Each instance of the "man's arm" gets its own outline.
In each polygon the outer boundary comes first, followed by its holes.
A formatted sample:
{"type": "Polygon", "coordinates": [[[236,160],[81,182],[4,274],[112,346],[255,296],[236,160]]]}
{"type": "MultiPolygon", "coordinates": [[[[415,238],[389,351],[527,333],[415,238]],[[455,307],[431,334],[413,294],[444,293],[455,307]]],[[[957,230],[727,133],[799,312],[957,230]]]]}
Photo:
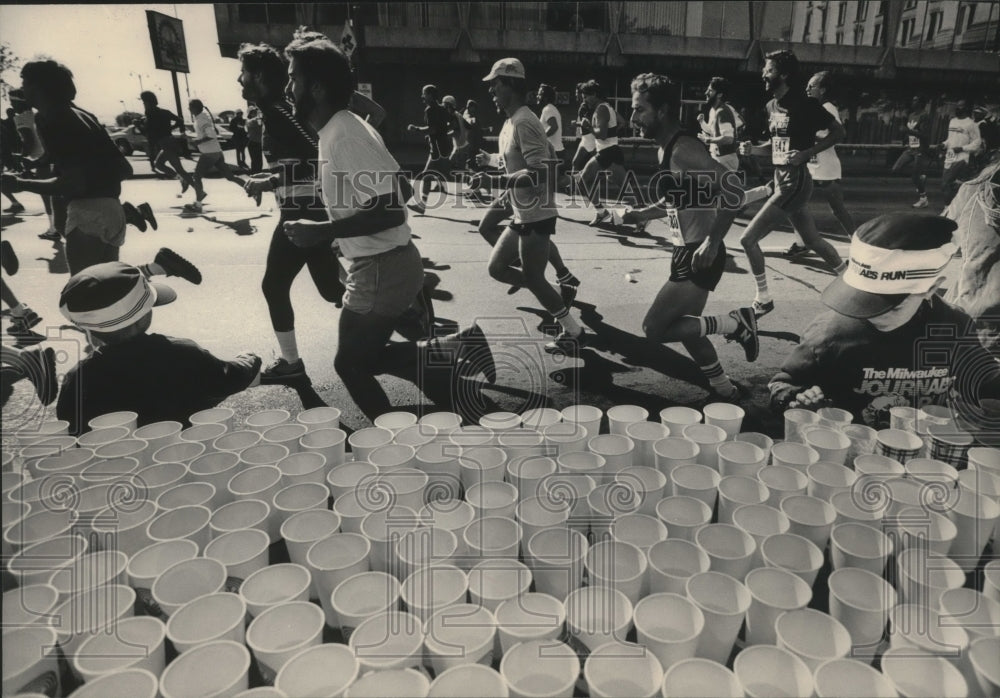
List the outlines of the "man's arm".
{"type": "Polygon", "coordinates": [[[555,134],[559,129],[556,117],[551,115],[545,122],[545,134],[547,137],[555,134]]]}
{"type": "Polygon", "coordinates": [[[318,221],[301,220],[284,222],[284,232],[294,244],[300,247],[312,247],[316,245],[331,242],[335,239],[357,237],[372,235],[403,224],[406,220],[406,214],[395,191],[390,193],[379,195],[371,199],[352,215],[338,220],[318,221]]]}
{"type": "Polygon", "coordinates": [[[592,128],[595,138],[602,140],[609,138],[610,108],[606,103],[602,103],[596,108],[592,122],[592,128]]]}
{"type": "Polygon", "coordinates": [[[26,192],[47,196],[55,195],[72,197],[81,195],[86,192],[87,178],[83,167],[62,164],[58,174],[54,177],[46,179],[26,179],[7,173],[2,174],[2,189],[11,193],[26,192]]]}

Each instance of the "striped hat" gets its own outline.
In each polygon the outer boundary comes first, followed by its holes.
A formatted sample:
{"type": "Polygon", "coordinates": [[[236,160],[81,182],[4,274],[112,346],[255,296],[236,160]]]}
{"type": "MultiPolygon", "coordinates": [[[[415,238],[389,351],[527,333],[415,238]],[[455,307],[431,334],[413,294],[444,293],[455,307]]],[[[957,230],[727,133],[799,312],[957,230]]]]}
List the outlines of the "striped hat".
{"type": "Polygon", "coordinates": [[[148,282],[143,273],[136,267],[119,262],[109,262],[91,266],[76,274],[68,281],[61,294],[59,304],[62,314],[81,329],[98,332],[111,332],[128,327],[140,320],[156,306],[165,305],[176,299],[176,293],[166,285],[148,282]]]}
{"type": "Polygon", "coordinates": [[[951,238],[958,224],[949,218],[906,213],[882,215],[861,225],[852,237],[847,270],[823,291],[822,300],[829,307],[846,316],[863,319],[878,316],[897,306],[909,295],[926,293],[932,289],[957,249],[951,238]]]}

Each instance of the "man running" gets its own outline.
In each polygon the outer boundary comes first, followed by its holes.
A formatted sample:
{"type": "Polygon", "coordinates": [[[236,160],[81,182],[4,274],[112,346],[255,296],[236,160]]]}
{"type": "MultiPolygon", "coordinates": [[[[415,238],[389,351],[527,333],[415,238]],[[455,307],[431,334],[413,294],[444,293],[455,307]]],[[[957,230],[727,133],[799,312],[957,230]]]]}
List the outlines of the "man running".
{"type": "Polygon", "coordinates": [[[458,103],[454,96],[448,95],[441,101],[448,113],[452,138],[452,151],[450,157],[451,166],[457,170],[465,170],[468,164],[470,155],[470,150],[468,138],[468,126],[463,117],[462,113],[458,111],[458,103]]]}
{"type": "Polygon", "coordinates": [[[838,275],[843,271],[844,263],[832,245],[820,236],[814,220],[807,207],[812,191],[812,181],[806,165],[813,156],[842,140],[845,134],[843,126],[815,100],[807,97],[801,87],[792,85],[798,79],[799,64],[792,51],[782,50],[767,53],[762,75],[765,86],[773,97],[766,105],[771,139],[769,144],[756,146],[748,141],[741,144],[741,151],[746,155],[770,156],[774,165],[774,193],[753,218],[741,237],[756,283],[756,296],[753,302],[753,309],[758,317],[771,312],[775,306],[768,290],[764,255],[758,245],[782,219],[787,219],[809,248],[818,253],[838,275]],[[817,142],[816,132],[825,129],[830,130],[827,137],[817,142]]]}
{"type": "Polygon", "coordinates": [[[451,126],[449,113],[438,101],[438,91],[436,85],[428,84],[423,87],[421,95],[425,104],[424,117],[425,126],[408,124],[407,131],[423,133],[429,147],[428,159],[424,169],[416,178],[422,180],[420,197],[413,208],[421,214],[425,212],[427,196],[431,190],[432,181],[440,179],[450,174],[450,165],[451,141],[449,137],[451,126]]]}
{"type": "Polygon", "coordinates": [[[601,198],[601,188],[598,181],[599,174],[604,171],[611,174],[611,188],[620,187],[625,181],[624,153],[618,144],[617,130],[618,126],[616,110],[603,98],[602,88],[597,81],[591,80],[583,84],[582,91],[585,100],[592,111],[591,126],[595,140],[596,151],[584,167],[578,178],[577,186],[583,190],[595,209],[595,215],[588,225],[596,226],[611,219],[611,213],[604,208],[601,198]]]}
{"type": "Polygon", "coordinates": [[[926,192],[926,172],[931,160],[931,156],[929,148],[931,121],[930,115],[926,111],[926,99],[918,94],[912,98],[910,111],[906,125],[903,130],[905,147],[893,166],[892,171],[895,175],[912,163],[912,180],[918,195],[918,200],[913,204],[913,208],[926,208],[929,204],[926,192]]]}
{"type": "Polygon", "coordinates": [[[717,316],[701,316],[710,293],[714,291],[724,272],[726,256],[723,239],[743,203],[743,193],[738,175],[713,158],[696,138],[683,131],[676,117],[680,101],[680,88],[667,77],[648,73],[637,76],[632,82],[632,122],[640,127],[643,137],[655,139],[659,148],[659,164],[657,202],[649,207],[625,212],[624,223],[636,223],[664,218],[675,241],[670,276],[658,293],[643,322],[643,330],[650,340],[662,343],[681,341],[698,364],[714,392],[720,399],[733,400],[741,395],[720,364],[716,350],[706,336],[716,334],[738,342],[744,348],[747,361],[755,361],[760,351],[753,308],[744,307],[717,316]],[[711,201],[706,208],[702,200],[702,180],[707,172],[712,174],[711,201]]]}
{"type": "MultiPolygon", "coordinates": [[[[397,323],[423,285],[423,268],[419,251],[412,241],[399,184],[399,167],[375,129],[348,109],[353,83],[348,58],[327,39],[295,40],[284,51],[289,60],[289,88],[294,99],[296,118],[309,124],[319,133],[320,180],[329,221],[289,220],[282,224],[291,241],[299,247],[327,246],[335,240],[350,263],[340,321],[335,368],[354,402],[372,420],[391,409],[390,401],[374,376],[390,369],[444,367],[452,369],[461,361],[469,362],[493,381],[497,374],[487,342],[477,326],[446,337],[387,345],[397,323]]],[[[434,372],[420,372],[420,379],[434,372]]]]}
{"type": "MultiPolygon", "coordinates": [[[[551,237],[555,232],[557,217],[554,197],[555,181],[554,154],[541,122],[526,104],[527,90],[524,67],[517,58],[505,58],[496,62],[483,81],[489,83],[494,102],[508,117],[499,135],[499,151],[506,172],[494,180],[500,189],[509,191],[514,220],[501,234],[493,248],[489,262],[489,272],[492,278],[512,286],[528,288],[543,306],[560,324],[563,329],[559,336],[544,348],[549,353],[572,353],[584,342],[584,331],[570,314],[568,306],[555,288],[544,277],[545,266],[549,260],[551,237]],[[519,257],[521,269],[512,266],[519,257]]],[[[491,178],[484,173],[476,173],[472,186],[477,188],[491,178]]]]}
{"type": "Polygon", "coordinates": [[[699,134],[697,138],[709,145],[710,156],[729,171],[738,171],[739,165],[738,146],[736,140],[736,115],[726,101],[731,91],[731,84],[724,77],[713,77],[705,91],[705,96],[709,109],[706,125],[707,133],[699,134]]]}
{"type": "MultiPolygon", "coordinates": [[[[144,91],[139,95],[145,109],[145,123],[143,129],[147,138],[147,147],[154,155],[156,167],[169,174],[175,175],[180,179],[182,196],[195,181],[184,169],[178,151],[178,145],[172,133],[175,127],[179,127],[183,133],[184,125],[182,120],[171,112],[158,106],[158,99],[154,92],[144,91]]],[[[200,192],[204,196],[199,182],[195,187],[196,192],[200,192]]]]}
{"type": "Polygon", "coordinates": [[[950,204],[962,183],[971,170],[970,158],[971,154],[977,153],[981,144],[980,132],[976,123],[971,117],[971,111],[968,99],[962,99],[957,102],[954,117],[950,119],[948,126],[948,137],[939,145],[939,149],[945,152],[944,167],[941,186],[944,194],[946,207],[950,204]]]}
{"type": "Polygon", "coordinates": [[[199,99],[192,99],[189,103],[189,109],[194,119],[195,139],[191,142],[198,148],[200,155],[193,174],[196,192],[196,201],[184,206],[185,211],[200,214],[203,210],[202,202],[207,195],[203,186],[203,177],[216,170],[226,179],[243,188],[245,182],[238,178],[225,160],[223,151],[218,138],[218,132],[212,115],[199,99]]]}
{"type": "Polygon", "coordinates": [[[581,82],[576,85],[576,99],[579,104],[577,118],[570,123],[577,128],[580,141],[571,164],[571,169],[574,173],[580,172],[593,155],[596,148],[596,144],[591,124],[592,110],[583,93],[583,87],[585,83],[581,82]]]}
{"type": "MultiPolygon", "coordinates": [[[[856,226],[851,215],[846,208],[840,182],[842,175],[842,167],[834,145],[827,149],[817,153],[807,164],[810,175],[814,181],[816,190],[824,193],[830,208],[840,224],[843,234],[849,239],[853,234],[856,226]]],[[[822,107],[827,111],[840,123],[839,109],[829,98],[831,79],[829,71],[820,71],[813,75],[807,84],[806,91],[807,96],[821,103],[822,107]]],[[[825,139],[829,134],[828,128],[816,132],[817,142],[825,139]]]]}
{"type": "Polygon", "coordinates": [[[301,248],[292,243],[284,232],[284,222],[291,220],[327,221],[327,212],[320,199],[317,186],[316,157],[318,150],[318,139],[312,127],[299,121],[284,96],[288,70],[278,50],[266,44],[256,45],[244,44],[237,53],[242,66],[239,78],[243,99],[255,104],[263,120],[265,154],[272,169],[248,180],[246,192],[256,198],[266,191],[275,191],[280,213],[269,247],[264,275],[261,285],[281,355],[261,372],[262,385],[306,376],[304,363],[298,352],[294,313],[289,293],[293,282],[305,265],[317,289],[325,300],[340,307],[344,291],[339,276],[341,269],[334,249],[329,245],[301,248]]]}
{"type": "Polygon", "coordinates": [[[555,88],[551,85],[543,83],[538,86],[536,98],[541,109],[540,116],[547,138],[552,146],[560,165],[564,165],[565,153],[565,148],[562,135],[562,119],[559,111],[555,104],[555,88]]]}
{"type": "MultiPolygon", "coordinates": [[[[41,178],[47,178],[51,176],[51,168],[47,163],[41,162],[44,155],[44,148],[37,134],[34,112],[25,100],[22,90],[15,89],[10,91],[9,95],[14,112],[13,121],[22,144],[21,156],[25,161],[38,163],[35,169],[36,175],[41,178]]],[[[48,227],[45,233],[39,236],[43,239],[58,239],[59,235],[55,225],[53,202],[53,196],[41,196],[48,221],[48,227]]]]}

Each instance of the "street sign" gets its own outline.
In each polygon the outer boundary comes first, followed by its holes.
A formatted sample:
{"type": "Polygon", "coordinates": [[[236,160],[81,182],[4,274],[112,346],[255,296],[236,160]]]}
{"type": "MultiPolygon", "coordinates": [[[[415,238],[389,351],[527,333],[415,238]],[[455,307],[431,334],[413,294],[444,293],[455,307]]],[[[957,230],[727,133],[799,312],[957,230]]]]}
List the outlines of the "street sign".
{"type": "Polygon", "coordinates": [[[154,60],[156,69],[160,69],[186,73],[190,72],[189,67],[182,20],[158,12],[146,10],[146,14],[154,60]]]}

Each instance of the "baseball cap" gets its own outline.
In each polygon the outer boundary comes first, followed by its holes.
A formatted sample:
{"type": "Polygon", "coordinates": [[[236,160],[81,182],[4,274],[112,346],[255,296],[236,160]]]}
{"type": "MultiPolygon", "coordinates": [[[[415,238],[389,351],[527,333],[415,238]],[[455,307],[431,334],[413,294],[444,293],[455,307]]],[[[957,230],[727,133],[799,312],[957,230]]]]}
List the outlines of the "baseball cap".
{"type": "Polygon", "coordinates": [[[956,221],[943,217],[905,213],[881,215],[863,224],[856,230],[851,242],[847,270],[824,290],[821,300],[830,308],[849,317],[865,319],[885,313],[898,305],[909,295],[926,293],[931,290],[950,260],[956,248],[952,241],[952,235],[957,226],[956,221]]]}
{"type": "Polygon", "coordinates": [[[494,63],[490,72],[482,81],[488,82],[498,77],[504,76],[525,79],[525,70],[523,65],[519,59],[515,58],[503,58],[494,63]]]}
{"type": "Polygon", "coordinates": [[[457,101],[455,97],[450,95],[446,95],[442,100],[442,104],[449,104],[452,106],[457,108],[457,101]]]}
{"type": "Polygon", "coordinates": [[[176,300],[176,293],[168,286],[147,281],[143,273],[136,267],[119,262],[108,262],[88,267],[71,277],[61,292],[59,304],[61,313],[69,320],[82,329],[100,332],[113,332],[130,326],[145,316],[153,307],[167,304],[176,300]]]}

